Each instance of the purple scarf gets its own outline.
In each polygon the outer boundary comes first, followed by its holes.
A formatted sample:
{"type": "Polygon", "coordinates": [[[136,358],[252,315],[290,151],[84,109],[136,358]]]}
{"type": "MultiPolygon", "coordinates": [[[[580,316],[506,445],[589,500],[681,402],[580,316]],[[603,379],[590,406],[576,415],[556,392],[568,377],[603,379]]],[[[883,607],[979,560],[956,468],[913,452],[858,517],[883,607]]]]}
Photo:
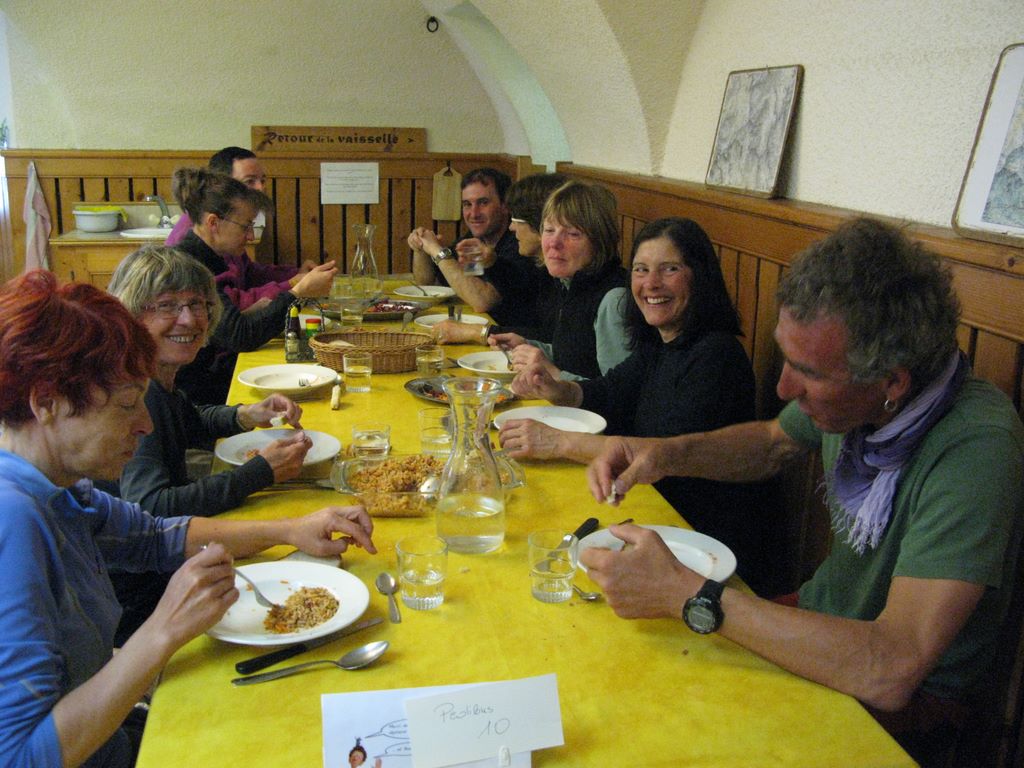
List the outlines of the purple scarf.
{"type": "Polygon", "coordinates": [[[866,547],[875,548],[886,528],[892,513],[894,495],[903,467],[932,426],[949,411],[970,371],[966,358],[958,351],[951,358],[945,370],[906,407],[893,421],[871,433],[863,426],[845,434],[833,471],[827,482],[826,494],[837,532],[848,530],[848,542],[858,554],[863,554],[866,547]]]}

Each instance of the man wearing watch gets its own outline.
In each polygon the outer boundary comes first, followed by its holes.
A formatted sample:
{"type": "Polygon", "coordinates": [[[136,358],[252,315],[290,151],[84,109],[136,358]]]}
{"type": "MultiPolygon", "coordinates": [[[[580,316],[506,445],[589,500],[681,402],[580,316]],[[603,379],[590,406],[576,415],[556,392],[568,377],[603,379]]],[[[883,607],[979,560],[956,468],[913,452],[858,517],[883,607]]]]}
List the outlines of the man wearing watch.
{"type": "Polygon", "coordinates": [[[469,232],[451,247],[445,247],[436,233],[421,227],[410,233],[408,243],[413,252],[413,271],[416,282],[425,285],[446,284],[452,287],[460,299],[477,312],[488,312],[500,325],[533,326],[536,320],[535,309],[539,274],[530,261],[519,257],[516,237],[509,228],[510,218],[504,198],[512,180],[505,174],[492,168],[480,168],[467,173],[462,179],[462,203],[463,223],[469,232]],[[482,251],[483,276],[466,274],[465,269],[474,251],[482,251]]]}
{"type": "Polygon", "coordinates": [[[959,307],[949,268],[893,226],[867,218],[849,221],[799,255],[779,284],[776,338],[783,363],[776,393],[789,403],[775,419],[668,438],[610,438],[588,471],[592,494],[617,503],[632,485],[671,475],[741,482],[767,478],[812,450],[820,451],[833,530],[830,552],[791,600],[767,600],[727,585],[720,595],[721,622],[697,609],[700,602],[714,614],[715,594],[708,595],[705,578],[678,562],[655,531],[634,526],[612,526],[611,533],[633,545],[623,552],[588,550],[580,558],[616,613],[626,618],[680,617],[689,602],[689,624],[710,629],[796,674],[856,697],[921,765],[945,765],[978,695],[993,684],[990,667],[1013,590],[1024,509],[1024,429],[1009,399],[992,384],[974,377],[957,343],[959,307]]]}

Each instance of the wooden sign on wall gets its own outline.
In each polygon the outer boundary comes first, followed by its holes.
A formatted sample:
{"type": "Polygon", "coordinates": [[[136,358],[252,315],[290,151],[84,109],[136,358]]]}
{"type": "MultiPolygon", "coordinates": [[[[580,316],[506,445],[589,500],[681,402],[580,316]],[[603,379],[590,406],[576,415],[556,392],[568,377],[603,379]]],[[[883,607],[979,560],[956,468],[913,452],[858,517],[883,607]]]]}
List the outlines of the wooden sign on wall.
{"type": "Polygon", "coordinates": [[[270,150],[289,152],[317,152],[323,154],[340,154],[352,152],[426,152],[426,128],[355,127],[343,126],[251,126],[252,149],[257,152],[270,150]]]}

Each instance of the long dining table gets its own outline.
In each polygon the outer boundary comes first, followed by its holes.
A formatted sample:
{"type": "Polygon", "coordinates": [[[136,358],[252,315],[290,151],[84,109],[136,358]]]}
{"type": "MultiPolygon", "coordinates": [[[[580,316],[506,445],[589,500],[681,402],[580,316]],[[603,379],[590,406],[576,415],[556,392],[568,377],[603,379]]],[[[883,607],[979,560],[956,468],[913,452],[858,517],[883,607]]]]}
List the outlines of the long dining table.
{"type": "MultiPolygon", "coordinates": [[[[391,647],[376,664],[355,672],[322,667],[276,681],[241,687],[231,685],[235,663],[267,651],[200,636],[175,653],[154,693],[138,765],[147,768],[181,765],[196,768],[315,766],[323,764],[322,694],[511,680],[553,673],[556,677],[565,745],[534,751],[531,764],[544,768],[608,766],[911,766],[915,764],[854,698],[793,675],[722,637],[696,635],[679,620],[622,620],[602,600],[587,603],[576,596],[564,604],[544,604],[531,596],[526,539],[532,530],[555,527],[569,532],[592,515],[605,527],[629,516],[638,524],[689,526],[652,487],[635,487],[618,508],[598,503],[589,495],[584,466],[564,461],[522,461],[526,484],[508,494],[506,541],[496,552],[478,555],[450,554],[443,606],[426,612],[402,608],[402,623],[389,623],[387,600],[373,588],[374,578],[382,571],[396,572],[395,542],[408,534],[435,531],[433,518],[376,518],[372,535],[379,554],[351,548],[342,558],[342,567],[368,585],[371,600],[364,617],[383,617],[382,623],[289,660],[332,659],[363,643],[387,639],[391,647]]],[[[419,452],[417,410],[430,404],[410,394],[404,386],[417,372],[374,374],[370,393],[344,393],[339,410],[329,408],[329,389],[302,403],[302,427],[331,434],[348,446],[353,423],[372,420],[390,423],[393,452],[419,452]]],[[[226,518],[257,519],[296,516],[329,505],[355,503],[330,488],[287,486],[256,493],[226,518]]],[[[239,355],[236,371],[284,362],[283,342],[276,339],[258,351],[239,355]]],[[[230,403],[255,402],[263,396],[235,380],[229,395],[230,403]]],[[[263,552],[255,561],[279,560],[293,550],[283,545],[263,552]]],[[[449,360],[480,349],[480,345],[445,346],[449,360]]],[[[575,579],[584,589],[598,589],[582,572],[575,579]]],[[[745,588],[734,575],[730,583],[745,588]]]]}

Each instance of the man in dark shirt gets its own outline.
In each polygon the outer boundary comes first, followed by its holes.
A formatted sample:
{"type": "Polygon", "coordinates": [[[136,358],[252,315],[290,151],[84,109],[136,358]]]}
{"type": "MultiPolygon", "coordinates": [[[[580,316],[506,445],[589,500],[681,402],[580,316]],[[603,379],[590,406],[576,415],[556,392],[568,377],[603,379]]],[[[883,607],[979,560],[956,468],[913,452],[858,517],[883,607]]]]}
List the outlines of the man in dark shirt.
{"type": "Polygon", "coordinates": [[[492,168],[481,168],[470,172],[462,179],[462,213],[468,233],[451,248],[444,248],[437,234],[425,228],[418,228],[408,235],[408,243],[413,252],[413,273],[418,284],[449,284],[457,295],[475,311],[489,313],[499,325],[535,326],[538,271],[530,260],[519,257],[516,237],[509,229],[510,216],[504,197],[512,180],[505,174],[492,168]],[[483,275],[477,276],[466,273],[465,269],[474,259],[474,252],[482,252],[483,275]]]}

